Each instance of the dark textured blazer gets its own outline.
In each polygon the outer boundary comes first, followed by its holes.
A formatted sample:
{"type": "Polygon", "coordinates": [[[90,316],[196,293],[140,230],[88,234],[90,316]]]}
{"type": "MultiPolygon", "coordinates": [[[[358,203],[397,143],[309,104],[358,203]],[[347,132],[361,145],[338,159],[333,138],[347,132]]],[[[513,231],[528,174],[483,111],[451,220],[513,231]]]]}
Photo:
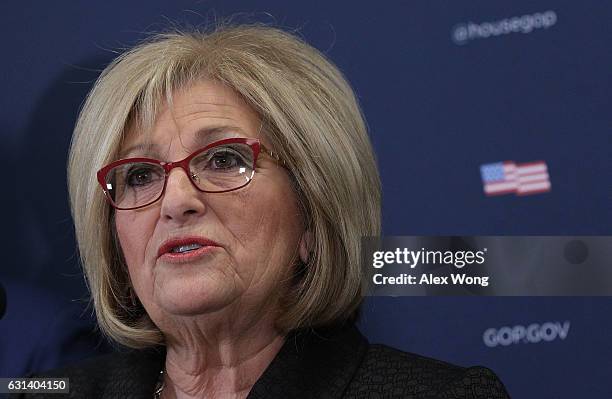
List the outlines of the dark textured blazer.
{"type": "MultiPolygon", "coordinates": [[[[463,368],[439,361],[399,351],[383,345],[370,345],[353,324],[342,327],[314,330],[302,330],[289,334],[280,351],[249,393],[248,399],[277,398],[281,399],[384,398],[480,398],[493,399],[509,397],[503,385],[493,372],[483,367],[463,368]]],[[[86,361],[77,366],[46,373],[45,377],[69,377],[71,398],[152,398],[155,385],[165,360],[165,351],[161,348],[156,350],[136,351],[112,354],[86,361]]],[[[44,397],[40,395],[29,394],[21,397],[26,398],[44,397]]]]}

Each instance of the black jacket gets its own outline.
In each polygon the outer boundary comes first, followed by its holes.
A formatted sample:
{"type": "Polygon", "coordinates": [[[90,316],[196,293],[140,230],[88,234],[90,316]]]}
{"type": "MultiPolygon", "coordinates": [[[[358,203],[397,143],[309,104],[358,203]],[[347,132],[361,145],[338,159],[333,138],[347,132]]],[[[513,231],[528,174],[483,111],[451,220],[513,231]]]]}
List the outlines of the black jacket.
{"type": "MultiPolygon", "coordinates": [[[[278,354],[248,395],[248,399],[291,399],[310,398],[315,399],[348,398],[482,398],[490,399],[509,398],[503,385],[493,372],[483,367],[463,368],[439,361],[399,351],[383,345],[370,345],[353,324],[340,328],[300,331],[291,333],[278,354]]],[[[154,388],[165,359],[164,349],[136,351],[108,355],[86,361],[80,365],[47,373],[45,377],[69,377],[71,398],[152,398],[154,388]]],[[[44,397],[40,395],[29,394],[21,397],[26,398],[44,397]]]]}

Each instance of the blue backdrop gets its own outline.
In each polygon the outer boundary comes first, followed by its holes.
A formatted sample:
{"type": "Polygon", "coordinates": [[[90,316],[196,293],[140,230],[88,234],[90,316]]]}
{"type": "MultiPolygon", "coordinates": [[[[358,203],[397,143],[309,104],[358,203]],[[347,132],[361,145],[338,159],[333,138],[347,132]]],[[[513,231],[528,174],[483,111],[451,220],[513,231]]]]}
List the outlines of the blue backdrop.
{"type": "MultiPolygon", "coordinates": [[[[40,317],[36,297],[42,303],[67,303],[85,296],[85,287],[77,262],[66,190],[65,165],[70,136],[80,104],[101,69],[123,48],[168,25],[168,20],[201,24],[219,17],[246,12],[251,16],[243,20],[268,22],[283,27],[298,28],[304,38],[329,56],[344,71],[356,91],[368,121],[383,180],[384,233],[390,235],[612,235],[612,162],[611,149],[612,65],[612,5],[605,2],[535,1],[491,2],[487,1],[376,3],[369,2],[203,1],[150,1],[138,3],[113,0],[101,2],[2,2],[0,7],[3,53],[0,105],[3,231],[4,258],[0,280],[10,287],[8,314],[0,323],[0,362],[16,364],[40,338],[14,332],[47,329],[49,313],[40,317]],[[519,163],[542,160],[548,165],[552,191],[530,196],[484,196],[479,165],[508,160],[519,163]],[[24,294],[28,289],[46,294],[24,294]]],[[[465,365],[485,364],[500,374],[513,397],[612,398],[612,323],[610,298],[430,298],[369,298],[360,327],[374,341],[465,365]],[[520,336],[521,327],[530,334],[520,336]]],[[[49,364],[31,361],[23,367],[33,370],[49,364]]]]}

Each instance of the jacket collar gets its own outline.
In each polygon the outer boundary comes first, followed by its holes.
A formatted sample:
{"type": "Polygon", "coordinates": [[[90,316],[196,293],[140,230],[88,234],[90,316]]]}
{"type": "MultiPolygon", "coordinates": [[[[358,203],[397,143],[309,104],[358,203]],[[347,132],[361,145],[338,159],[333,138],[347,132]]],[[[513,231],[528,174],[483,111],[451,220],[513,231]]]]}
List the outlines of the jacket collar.
{"type": "Polygon", "coordinates": [[[311,329],[299,330],[289,334],[282,348],[262,376],[253,387],[246,399],[303,398],[341,398],[366,353],[368,344],[366,340],[352,323],[343,326],[321,329],[311,329]]]}

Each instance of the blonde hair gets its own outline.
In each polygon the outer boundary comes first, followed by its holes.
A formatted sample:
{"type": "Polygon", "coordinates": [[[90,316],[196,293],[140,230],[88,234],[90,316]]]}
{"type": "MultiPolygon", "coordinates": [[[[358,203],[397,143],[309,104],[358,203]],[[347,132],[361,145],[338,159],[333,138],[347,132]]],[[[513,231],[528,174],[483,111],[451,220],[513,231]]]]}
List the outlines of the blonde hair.
{"type": "Polygon", "coordinates": [[[362,282],[360,266],[361,237],[380,234],[380,181],[365,123],[353,91],[339,70],[318,51],[295,36],[282,30],[262,25],[219,26],[212,31],[173,32],[157,35],[119,56],[102,73],[89,94],[76,124],[70,151],[68,173],[71,204],[80,254],[100,328],[110,338],[126,346],[141,348],[163,343],[163,336],[132,296],[131,285],[121,250],[117,243],[112,211],[95,179],[96,171],[116,158],[127,128],[133,123],[145,128],[152,126],[160,106],[171,98],[172,93],[201,79],[209,79],[223,83],[240,94],[260,116],[265,134],[272,147],[284,161],[294,180],[296,193],[301,202],[313,240],[311,256],[285,303],[278,325],[286,331],[302,327],[322,325],[342,321],[354,315],[362,301],[362,282]]]}

